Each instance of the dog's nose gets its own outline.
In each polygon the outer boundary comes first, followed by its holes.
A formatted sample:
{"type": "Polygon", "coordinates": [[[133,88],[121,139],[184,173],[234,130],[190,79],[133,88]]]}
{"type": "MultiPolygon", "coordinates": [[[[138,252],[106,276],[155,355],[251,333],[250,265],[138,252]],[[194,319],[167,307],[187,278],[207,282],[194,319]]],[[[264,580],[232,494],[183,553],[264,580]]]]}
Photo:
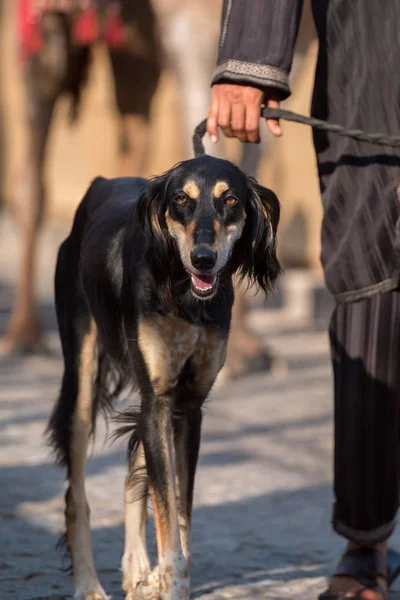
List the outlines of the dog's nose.
{"type": "Polygon", "coordinates": [[[207,246],[201,245],[194,248],[191,253],[191,260],[192,264],[197,270],[202,271],[211,270],[215,265],[217,256],[216,252],[207,246]]]}

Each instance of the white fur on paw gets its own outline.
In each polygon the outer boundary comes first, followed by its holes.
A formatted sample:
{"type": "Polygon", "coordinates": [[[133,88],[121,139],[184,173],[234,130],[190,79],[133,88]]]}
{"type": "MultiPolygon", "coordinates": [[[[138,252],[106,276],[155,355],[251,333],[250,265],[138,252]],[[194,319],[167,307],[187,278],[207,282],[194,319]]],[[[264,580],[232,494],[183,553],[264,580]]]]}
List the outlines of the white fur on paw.
{"type": "Polygon", "coordinates": [[[182,554],[172,551],[168,551],[162,558],[162,566],[160,569],[160,596],[161,600],[189,600],[190,591],[189,578],[189,570],[187,561],[182,554]]]}
{"type": "Polygon", "coordinates": [[[133,556],[129,553],[125,553],[122,559],[123,582],[122,589],[126,592],[133,592],[139,583],[146,581],[151,572],[149,560],[146,552],[133,556]]]}
{"type": "Polygon", "coordinates": [[[159,569],[157,565],[151,572],[148,576],[145,581],[139,583],[135,590],[126,596],[126,600],[158,600],[160,594],[160,590],[159,569]]]}

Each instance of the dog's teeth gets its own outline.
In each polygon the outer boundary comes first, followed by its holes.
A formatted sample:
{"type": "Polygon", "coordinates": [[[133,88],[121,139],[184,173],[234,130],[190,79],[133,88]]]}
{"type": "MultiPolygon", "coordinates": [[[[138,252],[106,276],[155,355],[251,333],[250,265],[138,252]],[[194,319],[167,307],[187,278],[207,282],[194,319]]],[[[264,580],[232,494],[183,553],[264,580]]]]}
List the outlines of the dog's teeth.
{"type": "Polygon", "coordinates": [[[197,278],[196,277],[192,275],[191,277],[192,281],[193,288],[199,291],[204,293],[210,291],[214,286],[216,279],[215,277],[215,281],[206,286],[197,286],[195,282],[197,278]]]}
{"type": "Polygon", "coordinates": [[[207,287],[209,288],[202,288],[195,286],[194,286],[196,290],[198,290],[202,292],[210,290],[213,287],[211,286],[207,287]]]}

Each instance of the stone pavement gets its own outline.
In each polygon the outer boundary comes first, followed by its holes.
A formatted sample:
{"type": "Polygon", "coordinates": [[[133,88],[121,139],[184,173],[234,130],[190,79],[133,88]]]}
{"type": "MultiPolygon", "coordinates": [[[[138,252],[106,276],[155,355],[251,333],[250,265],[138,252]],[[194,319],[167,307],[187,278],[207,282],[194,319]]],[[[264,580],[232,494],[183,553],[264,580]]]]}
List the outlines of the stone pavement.
{"type": "MultiPolygon", "coordinates": [[[[230,598],[312,600],[325,588],[325,578],[333,567],[344,543],[330,532],[332,427],[330,370],[326,333],[284,306],[267,310],[255,307],[250,320],[259,333],[286,362],[287,367],[270,376],[254,376],[233,384],[217,386],[206,406],[199,468],[196,482],[193,535],[192,597],[203,600],[220,600],[230,598]]],[[[72,577],[61,570],[62,558],[55,545],[63,526],[63,473],[53,465],[42,434],[60,383],[61,363],[51,296],[54,249],[64,232],[55,230],[46,233],[42,259],[40,292],[52,355],[3,360],[0,364],[0,600],[59,600],[71,597],[72,577]]],[[[124,444],[121,440],[111,446],[106,439],[106,426],[102,422],[98,428],[95,445],[88,466],[88,495],[92,510],[93,544],[97,569],[105,589],[115,600],[122,600],[120,562],[123,545],[122,490],[125,468],[124,444]]],[[[4,319],[11,295],[10,278],[15,267],[14,239],[8,227],[0,224],[0,318],[4,319]]],[[[154,526],[150,517],[149,542],[152,556],[155,561],[154,526]]]]}

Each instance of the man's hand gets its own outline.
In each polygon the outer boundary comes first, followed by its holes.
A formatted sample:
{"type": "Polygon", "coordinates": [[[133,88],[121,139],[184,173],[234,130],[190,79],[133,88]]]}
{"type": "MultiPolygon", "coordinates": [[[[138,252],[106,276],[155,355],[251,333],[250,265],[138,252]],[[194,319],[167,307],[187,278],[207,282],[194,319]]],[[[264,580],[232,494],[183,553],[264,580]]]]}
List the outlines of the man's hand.
{"type": "MultiPolygon", "coordinates": [[[[256,87],[233,84],[215,84],[212,88],[211,100],[207,123],[207,132],[212,142],[218,142],[218,127],[220,127],[226,137],[235,137],[244,142],[260,143],[259,124],[262,104],[272,108],[279,108],[279,102],[277,94],[272,91],[265,93],[256,87]]],[[[267,126],[273,135],[280,137],[282,133],[278,120],[267,119],[267,126]]]]}

